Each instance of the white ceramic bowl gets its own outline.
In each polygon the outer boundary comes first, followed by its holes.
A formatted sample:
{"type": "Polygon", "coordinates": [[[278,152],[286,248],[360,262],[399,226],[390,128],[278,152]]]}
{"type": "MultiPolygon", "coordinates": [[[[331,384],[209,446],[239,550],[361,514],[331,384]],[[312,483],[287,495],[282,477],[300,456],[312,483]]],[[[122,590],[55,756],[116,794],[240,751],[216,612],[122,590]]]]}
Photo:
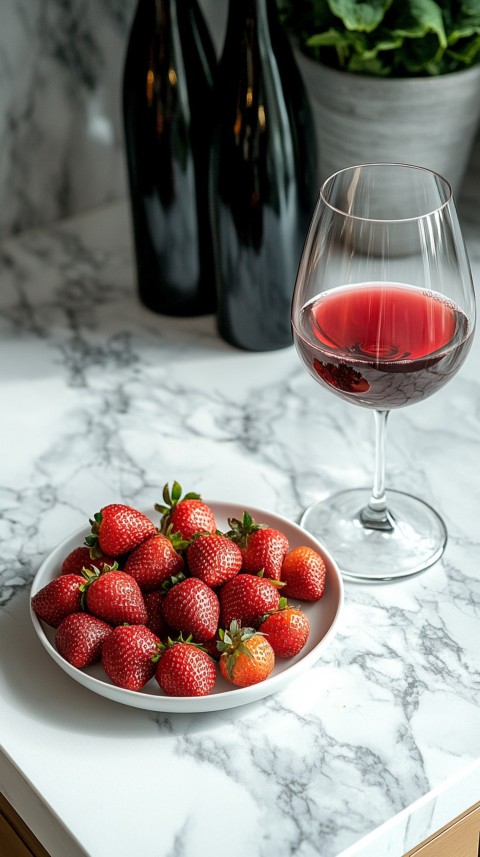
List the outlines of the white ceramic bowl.
{"type": "MultiPolygon", "coordinates": [[[[57,651],[54,644],[55,630],[41,622],[31,610],[31,618],[40,641],[54,661],[73,679],[98,694],[115,701],[138,708],[166,712],[198,712],[224,709],[237,706],[261,699],[285,687],[301,672],[310,667],[317,661],[336,632],[343,603],[343,585],[339,570],[334,560],[325,547],[299,526],[280,516],[257,508],[247,507],[255,521],[279,529],[287,536],[291,548],[306,545],[321,553],[326,563],[327,572],[325,592],[320,601],[312,603],[298,602],[309,618],[310,626],[310,635],[306,645],[298,655],[289,659],[277,659],[273,673],[267,680],[246,688],[235,688],[219,675],[212,694],[204,697],[170,697],[163,694],[154,678],[139,692],[119,688],[111,683],[100,664],[81,670],[68,663],[57,651]]],[[[31,590],[31,597],[51,580],[59,575],[63,560],[70,551],[82,544],[89,529],[81,528],[60,543],[43,562],[34,579],[31,590]]],[[[206,501],[214,512],[219,530],[228,529],[227,519],[231,517],[241,518],[245,507],[224,502],[206,501]]]]}

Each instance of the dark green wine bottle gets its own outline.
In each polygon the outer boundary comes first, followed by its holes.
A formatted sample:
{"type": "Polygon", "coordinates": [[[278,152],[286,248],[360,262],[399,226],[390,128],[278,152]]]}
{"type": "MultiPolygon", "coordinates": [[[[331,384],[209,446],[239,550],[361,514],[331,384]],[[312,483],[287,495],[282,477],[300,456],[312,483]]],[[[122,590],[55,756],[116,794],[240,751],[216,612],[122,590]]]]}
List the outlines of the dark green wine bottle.
{"type": "Polygon", "coordinates": [[[170,315],[196,315],[211,312],[215,309],[215,289],[212,258],[212,246],[208,207],[208,165],[212,107],[212,90],[216,61],[214,49],[197,0],[139,0],[128,43],[123,80],[123,107],[125,138],[139,295],[143,303],[153,311],[170,315]]]}
{"type": "Polygon", "coordinates": [[[316,143],[311,113],[305,89],[288,40],[280,24],[275,0],[231,0],[223,53],[219,65],[214,93],[215,120],[210,165],[210,204],[216,272],[219,332],[226,341],[240,348],[256,351],[276,349],[291,345],[290,308],[298,264],[317,196],[316,143]]]}

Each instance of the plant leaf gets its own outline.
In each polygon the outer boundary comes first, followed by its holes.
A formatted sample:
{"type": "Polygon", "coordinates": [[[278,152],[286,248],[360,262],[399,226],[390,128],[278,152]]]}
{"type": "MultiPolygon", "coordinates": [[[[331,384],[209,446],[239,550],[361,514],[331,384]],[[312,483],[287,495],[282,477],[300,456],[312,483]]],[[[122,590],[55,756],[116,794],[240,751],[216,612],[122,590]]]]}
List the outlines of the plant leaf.
{"type": "Polygon", "coordinates": [[[342,21],[347,29],[362,32],[370,32],[378,27],[383,20],[385,14],[392,4],[393,0],[370,0],[370,2],[361,2],[361,0],[328,0],[328,4],[333,14],[339,17],[342,21]]]}
{"type": "Polygon", "coordinates": [[[307,42],[307,46],[316,48],[327,47],[334,47],[337,53],[338,61],[340,67],[347,67],[352,55],[362,55],[366,49],[367,43],[363,34],[343,31],[343,32],[330,28],[329,30],[311,37],[307,42]]]}
{"type": "Polygon", "coordinates": [[[455,50],[449,49],[447,52],[449,56],[466,65],[472,65],[480,54],[480,34],[474,39],[472,39],[461,45],[456,45],[455,50]]]}
{"type": "Polygon", "coordinates": [[[437,37],[439,45],[443,48],[447,48],[447,39],[444,26],[441,8],[434,0],[404,0],[401,7],[401,11],[391,32],[394,37],[402,37],[414,39],[423,39],[427,34],[432,33],[437,37]]]}
{"type": "Polygon", "coordinates": [[[384,63],[379,57],[368,57],[356,55],[353,55],[350,59],[345,69],[351,73],[367,75],[378,77],[386,77],[390,75],[392,71],[392,65],[384,63]]]}
{"type": "Polygon", "coordinates": [[[313,59],[329,66],[357,73],[395,77],[435,75],[456,71],[480,62],[480,0],[369,0],[279,0],[283,20],[288,32],[296,38],[302,50],[313,59]]]}

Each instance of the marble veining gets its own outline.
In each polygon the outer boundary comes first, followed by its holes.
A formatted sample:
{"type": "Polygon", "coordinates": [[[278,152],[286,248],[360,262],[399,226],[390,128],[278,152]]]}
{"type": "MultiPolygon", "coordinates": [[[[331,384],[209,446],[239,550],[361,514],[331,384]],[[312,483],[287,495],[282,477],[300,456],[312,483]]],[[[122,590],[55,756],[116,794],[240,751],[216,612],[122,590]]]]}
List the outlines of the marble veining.
{"type": "MultiPolygon", "coordinates": [[[[33,717],[40,743],[54,740],[66,759],[78,758],[61,723],[89,738],[89,764],[108,757],[114,781],[124,763],[140,764],[143,780],[138,785],[138,805],[159,813],[164,822],[155,849],[147,829],[138,842],[145,857],[178,857],[198,851],[216,855],[244,853],[336,857],[479,757],[480,681],[478,662],[480,587],[476,558],[480,547],[478,481],[480,401],[477,341],[458,377],[427,402],[392,414],[388,453],[388,482],[401,490],[415,490],[441,510],[448,524],[449,542],[444,558],[425,574],[400,583],[375,586],[347,584],[345,608],[339,632],[318,664],[281,693],[250,706],[195,717],[132,711],[98,698],[68,680],[38,647],[27,614],[29,586],[42,558],[63,536],[84,523],[102,505],[116,499],[152,509],[164,483],[174,478],[207,497],[267,507],[297,521],[305,505],[337,488],[370,483],[373,457],[372,416],[321,391],[304,371],[293,348],[267,354],[246,354],[220,341],[213,318],[167,319],[150,313],[139,305],[134,286],[127,207],[121,202],[46,229],[28,231],[0,244],[0,364],[2,368],[2,470],[0,480],[0,570],[1,624],[8,646],[24,633],[24,658],[36,665],[22,697],[23,677],[10,671],[4,699],[13,712],[7,746],[92,857],[104,857],[100,842],[107,831],[95,814],[95,834],[83,830],[74,810],[75,788],[85,788],[92,773],[80,767],[76,785],[42,772],[35,762],[39,752],[22,729],[23,717],[33,717]],[[158,770],[173,789],[159,810],[156,793],[158,770]],[[217,811],[214,834],[208,818],[213,803],[217,811]],[[40,681],[49,681],[52,691],[47,701],[40,681]],[[36,700],[36,707],[23,706],[22,698],[36,700]],[[117,758],[121,734],[123,759],[117,758]]],[[[433,803],[426,803],[416,816],[399,823],[382,841],[383,854],[398,857],[428,832],[436,817],[433,803]]],[[[467,186],[461,209],[475,276],[480,277],[476,196],[467,186]]],[[[131,854],[130,823],[116,807],[117,856],[131,854]]],[[[99,795],[108,803],[113,785],[98,782],[99,795]]],[[[118,782],[112,789],[120,806],[124,796],[118,782]]],[[[377,857],[373,847],[359,854],[377,857]]]]}
{"type": "MultiPolygon", "coordinates": [[[[124,197],[126,178],[121,110],[121,83],[129,29],[136,5],[134,0],[15,0],[2,0],[0,12],[0,191],[2,202],[0,213],[0,238],[124,197]]],[[[217,49],[221,49],[224,34],[226,3],[222,0],[200,0],[217,49]]]]}
{"type": "Polygon", "coordinates": [[[0,70],[2,81],[0,100],[0,183],[3,203],[0,215],[0,235],[18,232],[36,224],[48,222],[121,196],[125,187],[120,109],[120,85],[127,34],[133,9],[133,2],[78,3],[61,0],[53,3],[37,0],[33,2],[5,0],[0,11],[0,70]]]}

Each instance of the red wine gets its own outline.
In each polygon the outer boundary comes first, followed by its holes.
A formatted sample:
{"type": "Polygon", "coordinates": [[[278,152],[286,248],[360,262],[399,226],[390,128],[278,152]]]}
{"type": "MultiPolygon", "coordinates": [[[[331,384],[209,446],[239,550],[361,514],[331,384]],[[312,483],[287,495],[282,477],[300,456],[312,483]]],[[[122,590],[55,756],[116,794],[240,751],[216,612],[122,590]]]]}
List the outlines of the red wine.
{"type": "Polygon", "coordinates": [[[295,344],[303,361],[315,379],[343,398],[362,406],[383,409],[397,408],[425,399],[446,383],[462,364],[471,344],[471,332],[467,318],[458,306],[438,293],[412,286],[394,283],[374,283],[343,286],[326,292],[309,301],[302,309],[294,335],[295,344]]]}

